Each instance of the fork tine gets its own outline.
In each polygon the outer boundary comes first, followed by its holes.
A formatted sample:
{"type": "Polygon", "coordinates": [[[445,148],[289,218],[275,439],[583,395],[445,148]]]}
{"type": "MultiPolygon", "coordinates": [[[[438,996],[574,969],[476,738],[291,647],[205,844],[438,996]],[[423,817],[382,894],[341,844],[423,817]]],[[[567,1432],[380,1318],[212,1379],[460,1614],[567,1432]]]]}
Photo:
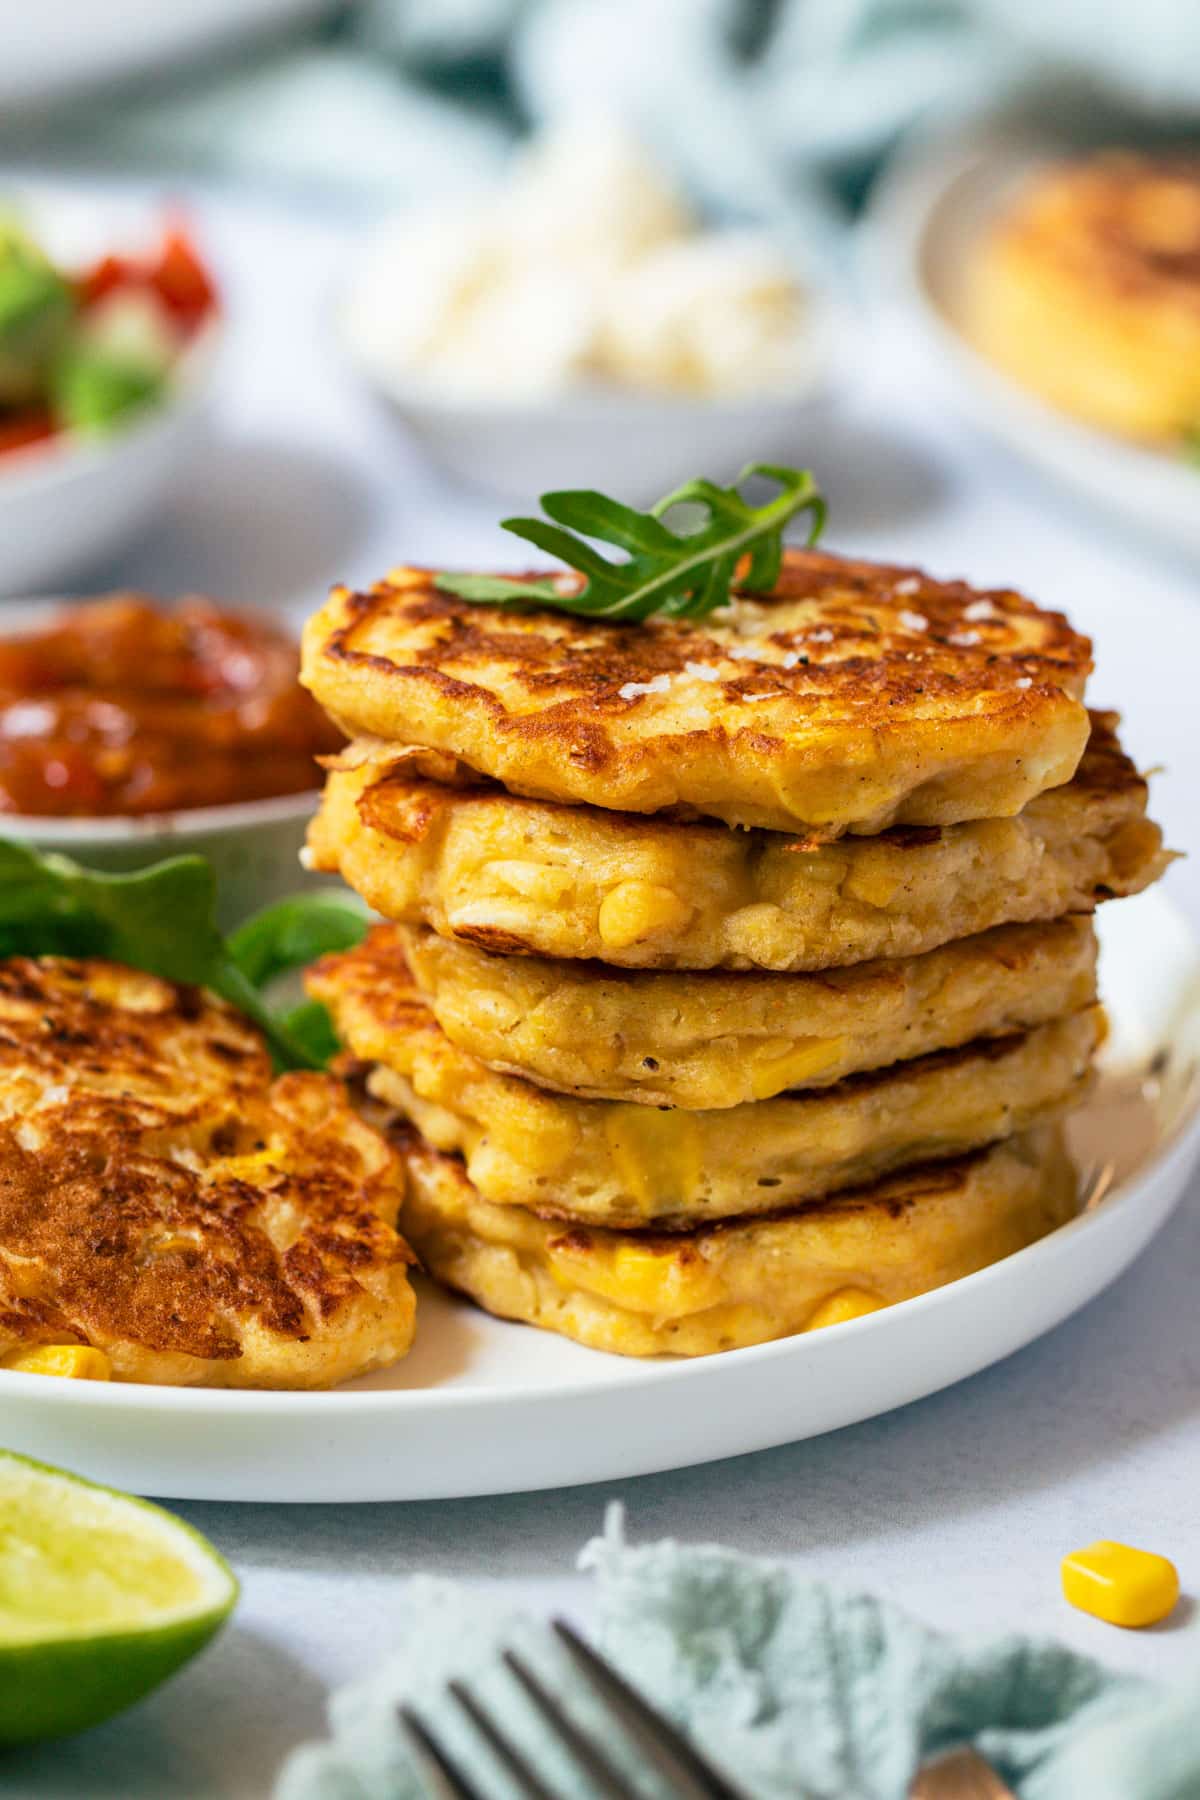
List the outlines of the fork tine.
{"type": "Polygon", "coordinates": [[[451,1680],[448,1684],[448,1691],[499,1760],[517,1786],[532,1800],[556,1800],[554,1794],[541,1780],[526,1759],[473,1694],[461,1681],[451,1680]]]}
{"type": "Polygon", "coordinates": [[[503,1652],[503,1661],[518,1681],[545,1721],[574,1759],[586,1772],[593,1782],[613,1800],[637,1800],[635,1792],[590,1737],[578,1727],[523,1660],[511,1649],[503,1652]]]}
{"type": "Polygon", "coordinates": [[[604,1699],[649,1757],[652,1764],[682,1794],[697,1800],[745,1800],[742,1792],[706,1759],[657,1709],[648,1703],[605,1658],[590,1645],[564,1620],[558,1617],[552,1621],[554,1631],[596,1693],[604,1699]]]}
{"type": "Polygon", "coordinates": [[[482,1800],[481,1795],[414,1708],[401,1704],[397,1710],[398,1719],[407,1737],[427,1787],[444,1800],[482,1800]]]}

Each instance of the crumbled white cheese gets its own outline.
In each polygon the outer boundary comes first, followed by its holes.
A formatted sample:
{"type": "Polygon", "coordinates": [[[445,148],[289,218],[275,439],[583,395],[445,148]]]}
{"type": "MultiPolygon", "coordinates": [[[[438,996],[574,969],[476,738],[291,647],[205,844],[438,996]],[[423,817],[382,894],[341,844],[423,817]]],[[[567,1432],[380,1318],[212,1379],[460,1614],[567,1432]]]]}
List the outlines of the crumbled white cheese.
{"type": "Polygon", "coordinates": [[[809,641],[813,643],[828,643],[834,640],[834,632],[826,627],[822,629],[811,631],[806,634],[809,641]]]}
{"type": "Polygon", "coordinates": [[[302,868],[311,872],[316,870],[316,861],[314,852],[308,845],[304,845],[299,852],[298,860],[302,868]]]}
{"type": "Polygon", "coordinates": [[[697,394],[769,393],[802,385],[813,367],[815,346],[805,297],[785,256],[767,235],[745,231],[705,233],[660,246],[617,274],[609,289],[598,334],[597,353],[601,366],[624,383],[697,394]]]}
{"type": "Polygon", "coordinates": [[[804,660],[798,652],[792,651],[786,654],[782,660],[782,667],[789,670],[794,668],[804,660]]]}
{"type": "Polygon", "coordinates": [[[895,594],[910,594],[918,592],[921,584],[918,578],[914,576],[909,576],[896,583],[894,589],[895,594]]]}
{"type": "Polygon", "coordinates": [[[687,661],[684,666],[685,673],[696,679],[707,682],[715,682],[721,679],[720,669],[711,665],[687,661]]]}
{"type": "Polygon", "coordinates": [[[671,685],[671,676],[664,672],[654,677],[647,683],[628,682],[618,690],[621,699],[632,700],[641,696],[665,692],[671,685]]]}
{"type": "Polygon", "coordinates": [[[494,400],[548,400],[597,383],[696,394],[770,394],[807,385],[820,350],[809,298],[788,256],[767,232],[705,230],[675,193],[672,184],[624,127],[585,116],[546,132],[513,161],[509,179],[481,200],[403,214],[380,232],[362,262],[342,318],[358,356],[386,387],[417,373],[447,394],[494,400]]]}
{"type": "Polygon", "coordinates": [[[928,629],[929,622],[928,617],[916,611],[906,610],[901,610],[898,616],[899,623],[905,630],[913,632],[922,632],[928,629]]]}
{"type": "Polygon", "coordinates": [[[1032,687],[1032,678],[1025,676],[1017,679],[1015,683],[1016,688],[1024,690],[1032,687]]]}
{"type": "Polygon", "coordinates": [[[996,610],[992,602],[986,598],[981,598],[967,606],[964,611],[964,618],[968,621],[977,622],[994,618],[996,610]]]}
{"type": "Polygon", "coordinates": [[[763,645],[757,641],[743,645],[732,647],[728,652],[729,657],[736,660],[760,660],[764,651],[763,645]]]}
{"type": "Polygon", "coordinates": [[[947,641],[952,644],[959,647],[970,647],[978,644],[981,640],[979,631],[968,630],[950,634],[947,641]]]}

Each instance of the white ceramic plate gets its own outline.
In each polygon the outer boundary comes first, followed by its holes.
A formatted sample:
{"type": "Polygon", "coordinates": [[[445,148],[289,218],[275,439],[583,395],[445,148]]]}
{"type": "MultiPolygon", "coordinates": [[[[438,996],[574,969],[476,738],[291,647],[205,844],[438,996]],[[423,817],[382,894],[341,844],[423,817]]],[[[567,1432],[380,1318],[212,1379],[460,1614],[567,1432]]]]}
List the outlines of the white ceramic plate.
{"type": "MultiPolygon", "coordinates": [[[[307,873],[299,862],[308,824],[318,805],[319,790],[252,801],[133,817],[72,818],[0,815],[0,836],[20,839],[43,851],[64,854],[92,869],[123,874],[171,857],[192,853],[204,855],[212,866],[217,889],[217,925],[231,931],[259,908],[305,888],[317,886],[329,878],[307,873]]],[[[41,628],[62,611],[62,600],[35,599],[5,602],[0,608],[0,637],[41,628]]]]}
{"type": "Polygon", "coordinates": [[[95,1384],[0,1372],[0,1439],[10,1447],[122,1487],[157,1496],[281,1502],[332,1502],[442,1498],[619,1479],[758,1450],[824,1432],[910,1402],[981,1370],[1059,1323],[1118,1276],[1162,1225],[1182,1191],[1200,1143],[1200,953],[1179,913],[1160,894],[1151,894],[1103,910],[1104,986],[1114,1025],[1105,1087],[1080,1122],[1078,1149],[1093,1199],[1083,1215],[1045,1240],[971,1277],[859,1321],[800,1337],[693,1361],[632,1361],[582,1349],[550,1334],[488,1318],[460,1302],[422,1291],[417,1348],[399,1367],[329,1394],[243,1393],[95,1384]],[[1157,1067],[1153,1106],[1140,1097],[1144,1072],[1157,1067]]]}
{"type": "Polygon", "coordinates": [[[971,346],[961,328],[961,271],[987,221],[1036,167],[1071,150],[1018,131],[1008,130],[935,140],[901,156],[879,185],[867,222],[866,249],[872,284],[881,299],[898,302],[946,401],[1022,458],[1093,502],[1162,541],[1200,556],[1200,470],[1179,458],[1113,437],[1068,418],[1010,379],[971,346]]]}

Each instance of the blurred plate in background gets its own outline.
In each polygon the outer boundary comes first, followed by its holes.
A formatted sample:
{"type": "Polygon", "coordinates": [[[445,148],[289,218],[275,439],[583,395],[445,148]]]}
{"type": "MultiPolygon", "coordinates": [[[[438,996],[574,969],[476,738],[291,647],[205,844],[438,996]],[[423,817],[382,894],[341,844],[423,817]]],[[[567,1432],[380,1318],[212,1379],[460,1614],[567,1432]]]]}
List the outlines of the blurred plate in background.
{"type": "Polygon", "coordinates": [[[876,296],[901,307],[904,321],[949,403],[1027,462],[1164,544],[1200,555],[1200,469],[1166,452],[1140,446],[1077,423],[1018,385],[973,348],[963,331],[963,271],[985,226],[1036,167],[1070,152],[1071,147],[1020,133],[977,131],[928,141],[897,157],[879,184],[866,224],[865,259],[876,296]]]}

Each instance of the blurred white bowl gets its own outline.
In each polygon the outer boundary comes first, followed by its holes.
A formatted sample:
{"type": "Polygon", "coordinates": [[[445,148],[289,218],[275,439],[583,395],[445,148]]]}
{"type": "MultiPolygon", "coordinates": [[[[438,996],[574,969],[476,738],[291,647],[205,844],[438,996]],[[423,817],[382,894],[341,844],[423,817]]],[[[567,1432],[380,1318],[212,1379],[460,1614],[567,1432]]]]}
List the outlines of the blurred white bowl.
{"type": "MultiPolygon", "coordinates": [[[[129,872],[173,856],[197,852],[211,861],[217,885],[219,926],[230,930],[258,908],[305,887],[329,883],[329,878],[306,874],[299,861],[308,822],[317,808],[319,787],[305,792],[261,800],[144,816],[76,818],[0,814],[0,837],[24,841],[42,851],[63,853],[90,868],[113,873],[129,872]]],[[[0,610],[0,636],[38,628],[62,610],[59,600],[20,600],[0,610]]]]}
{"type": "Polygon", "coordinates": [[[747,461],[807,462],[812,455],[812,429],[825,384],[815,371],[811,384],[783,395],[715,400],[617,392],[565,397],[551,404],[472,404],[389,378],[375,383],[407,427],[442,467],[461,479],[505,497],[530,504],[535,496],[550,489],[595,487],[634,504],[648,504],[695,475],[727,480],[747,461]]]}
{"type": "Polygon", "coordinates": [[[374,360],[343,326],[341,340],[351,363],[437,463],[459,479],[528,505],[541,492],[556,488],[595,487],[635,504],[647,504],[700,473],[715,480],[730,479],[746,461],[807,462],[814,450],[814,429],[832,378],[835,331],[828,303],[810,297],[811,356],[805,373],[783,391],[718,397],[693,397],[646,389],[594,386],[527,401],[469,397],[415,374],[405,375],[374,360]]]}
{"type": "Polygon", "coordinates": [[[200,448],[221,326],[216,322],[206,325],[178,359],[162,404],[103,439],[81,440],[66,435],[0,456],[0,595],[7,596],[54,584],[80,573],[115,552],[145,524],[200,448]]]}

